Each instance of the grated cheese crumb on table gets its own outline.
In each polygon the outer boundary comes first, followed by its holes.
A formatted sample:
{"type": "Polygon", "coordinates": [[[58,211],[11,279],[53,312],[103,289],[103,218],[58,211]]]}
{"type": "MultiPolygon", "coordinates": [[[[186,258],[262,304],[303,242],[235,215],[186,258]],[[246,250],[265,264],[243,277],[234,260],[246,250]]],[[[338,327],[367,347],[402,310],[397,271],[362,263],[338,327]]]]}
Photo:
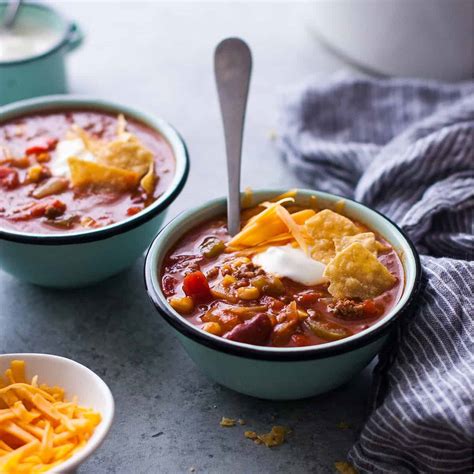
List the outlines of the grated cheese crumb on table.
{"type": "Polygon", "coordinates": [[[358,472],[350,463],[343,461],[340,461],[335,463],[334,465],[336,469],[340,474],[358,474],[358,472]]]}
{"type": "Polygon", "coordinates": [[[232,427],[236,425],[236,420],[231,418],[223,417],[222,418],[219,425],[222,427],[232,427]]]}
{"type": "Polygon", "coordinates": [[[277,426],[272,427],[271,431],[268,433],[258,434],[253,431],[246,431],[244,434],[245,437],[252,440],[257,444],[263,444],[269,448],[273,447],[278,446],[284,443],[286,438],[287,434],[291,433],[291,430],[283,426],[277,426]]]}

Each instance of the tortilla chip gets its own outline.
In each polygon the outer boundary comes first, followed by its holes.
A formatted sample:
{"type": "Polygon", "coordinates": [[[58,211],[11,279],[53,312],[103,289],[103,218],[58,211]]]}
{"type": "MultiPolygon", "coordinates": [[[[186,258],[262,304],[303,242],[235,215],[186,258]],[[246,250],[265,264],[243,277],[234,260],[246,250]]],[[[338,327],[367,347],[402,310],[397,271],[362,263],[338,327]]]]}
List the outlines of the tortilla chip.
{"type": "Polygon", "coordinates": [[[333,240],[329,239],[318,239],[313,241],[313,246],[312,244],[310,253],[312,258],[325,264],[329,263],[333,259],[335,255],[335,249],[333,240]]]}
{"type": "Polygon", "coordinates": [[[344,236],[340,238],[334,238],[335,250],[337,254],[355,242],[359,242],[373,254],[377,257],[378,249],[377,242],[375,238],[375,234],[371,232],[367,232],[349,236],[344,236]]]}
{"type": "Polygon", "coordinates": [[[305,222],[305,225],[308,232],[314,239],[328,239],[339,238],[343,236],[354,235],[358,233],[359,231],[358,227],[349,219],[339,214],[328,209],[324,209],[316,214],[305,222]]]}
{"type": "Polygon", "coordinates": [[[140,184],[143,189],[144,189],[148,196],[152,196],[155,186],[156,181],[155,179],[154,168],[154,164],[152,161],[149,166],[149,169],[146,175],[141,179],[140,184]]]}
{"type": "Polygon", "coordinates": [[[376,257],[359,242],[354,242],[341,252],[337,254],[327,266],[324,272],[324,277],[328,279],[330,283],[328,289],[329,293],[336,298],[340,299],[347,298],[358,298],[362,300],[375,297],[392,287],[395,283],[396,279],[383,264],[380,263],[376,257]]]}
{"type": "Polygon", "coordinates": [[[136,172],[141,178],[149,171],[150,165],[153,161],[153,153],[142,145],[138,139],[132,135],[128,135],[125,139],[119,138],[107,143],[107,145],[97,157],[99,163],[136,172]]]}
{"type": "MultiPolygon", "coordinates": [[[[88,132],[76,125],[72,126],[67,135],[68,138],[81,138],[84,143],[86,148],[96,157],[98,163],[108,166],[119,168],[137,173],[140,179],[151,172],[154,173],[154,169],[153,165],[154,161],[152,152],[142,145],[138,138],[134,135],[126,131],[127,122],[124,116],[120,114],[117,119],[117,138],[111,141],[106,141],[90,136],[88,132]]],[[[154,177],[148,177],[145,181],[146,189],[154,188],[154,177]]]]}
{"type": "Polygon", "coordinates": [[[311,252],[312,258],[327,264],[336,254],[333,239],[345,236],[350,236],[359,233],[359,228],[349,219],[335,212],[328,209],[324,209],[306,221],[305,226],[308,234],[312,237],[314,241],[311,252]]]}
{"type": "Polygon", "coordinates": [[[72,183],[73,187],[84,188],[90,188],[104,190],[109,190],[122,192],[132,190],[138,186],[139,176],[136,172],[118,168],[80,159],[76,157],[70,157],[68,161],[72,183]]]}

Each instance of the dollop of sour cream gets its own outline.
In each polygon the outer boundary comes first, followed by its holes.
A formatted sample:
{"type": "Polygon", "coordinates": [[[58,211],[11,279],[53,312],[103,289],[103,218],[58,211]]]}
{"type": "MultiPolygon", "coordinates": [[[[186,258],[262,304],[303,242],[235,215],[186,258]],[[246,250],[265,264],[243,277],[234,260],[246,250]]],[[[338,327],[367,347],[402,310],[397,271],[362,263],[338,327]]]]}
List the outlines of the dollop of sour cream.
{"type": "Polygon", "coordinates": [[[53,175],[58,176],[63,176],[68,177],[69,173],[68,158],[75,157],[89,161],[95,161],[95,157],[86,147],[84,142],[80,137],[68,140],[62,140],[58,142],[50,164],[50,168],[53,175]]]}
{"type": "Polygon", "coordinates": [[[280,277],[286,277],[296,282],[309,286],[313,286],[325,282],[323,275],[325,268],[324,264],[309,257],[300,249],[289,245],[285,246],[270,247],[266,250],[255,255],[252,259],[253,263],[262,268],[265,272],[273,274],[280,277]]]}
{"type": "Polygon", "coordinates": [[[18,60],[44,53],[55,45],[59,41],[61,33],[38,23],[28,18],[22,18],[21,15],[11,29],[5,29],[0,31],[0,61],[11,61],[18,60]]]}

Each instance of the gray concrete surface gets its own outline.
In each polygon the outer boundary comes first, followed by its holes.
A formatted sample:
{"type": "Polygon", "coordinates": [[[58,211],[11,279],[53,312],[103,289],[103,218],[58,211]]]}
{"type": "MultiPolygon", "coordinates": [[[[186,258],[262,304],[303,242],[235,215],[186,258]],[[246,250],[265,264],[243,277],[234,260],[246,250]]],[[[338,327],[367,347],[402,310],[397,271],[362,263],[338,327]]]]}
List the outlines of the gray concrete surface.
{"type": "MultiPolygon", "coordinates": [[[[104,446],[80,469],[81,473],[187,473],[195,469],[195,473],[334,473],[334,462],[344,459],[363,421],[370,380],[368,369],[348,385],[323,396],[296,402],[268,402],[240,395],[214,384],[199,373],[147,299],[144,288],[141,259],[128,271],[96,286],[71,291],[57,291],[31,286],[0,272],[0,352],[48,352],[72,358],[95,370],[109,384],[116,401],[116,419],[104,446]],[[285,445],[271,450],[255,444],[243,437],[244,429],[269,430],[274,423],[292,427],[293,433],[285,445]],[[248,422],[245,427],[221,428],[218,423],[222,416],[243,418],[248,422]],[[343,420],[351,427],[342,431],[337,425],[343,420]]],[[[284,88],[313,74],[322,80],[343,66],[326,53],[313,39],[310,31],[311,5],[291,3],[227,4],[212,3],[61,2],[58,7],[85,30],[87,38],[82,48],[72,55],[69,62],[72,92],[117,100],[163,116],[179,129],[189,146],[192,168],[187,186],[170,209],[170,217],[197,202],[223,194],[225,190],[225,169],[222,133],[212,71],[212,54],[214,45],[225,36],[238,35],[246,39],[253,49],[254,67],[245,137],[243,176],[243,185],[291,187],[296,183],[278,157],[270,137],[276,126],[279,94],[284,88]]]]}

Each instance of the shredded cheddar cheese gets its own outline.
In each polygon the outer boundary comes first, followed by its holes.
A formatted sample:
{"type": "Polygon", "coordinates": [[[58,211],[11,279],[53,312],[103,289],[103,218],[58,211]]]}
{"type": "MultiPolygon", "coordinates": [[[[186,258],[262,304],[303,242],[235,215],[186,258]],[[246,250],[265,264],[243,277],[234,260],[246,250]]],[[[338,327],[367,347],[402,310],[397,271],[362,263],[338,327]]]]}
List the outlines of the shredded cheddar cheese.
{"type": "Polygon", "coordinates": [[[85,446],[101,419],[101,415],[93,410],[78,405],[76,399],[70,402],[64,401],[64,390],[58,387],[50,387],[44,384],[38,386],[38,379],[36,375],[29,384],[25,376],[25,361],[15,360],[0,379],[0,470],[1,474],[40,473],[49,471],[62,463],[85,446]]]}
{"type": "Polygon", "coordinates": [[[293,240],[306,247],[306,240],[303,235],[304,230],[302,226],[307,220],[315,215],[315,211],[311,209],[304,209],[290,214],[283,206],[283,204],[294,203],[294,198],[290,192],[280,196],[278,200],[261,203],[260,206],[265,208],[261,212],[249,218],[243,229],[228,242],[227,247],[229,251],[242,249],[257,248],[259,251],[266,246],[282,243],[286,243],[293,240]]]}
{"type": "Polygon", "coordinates": [[[277,214],[287,227],[289,231],[303,251],[308,254],[307,238],[304,233],[303,227],[298,224],[290,213],[281,205],[276,208],[277,214]]]}

